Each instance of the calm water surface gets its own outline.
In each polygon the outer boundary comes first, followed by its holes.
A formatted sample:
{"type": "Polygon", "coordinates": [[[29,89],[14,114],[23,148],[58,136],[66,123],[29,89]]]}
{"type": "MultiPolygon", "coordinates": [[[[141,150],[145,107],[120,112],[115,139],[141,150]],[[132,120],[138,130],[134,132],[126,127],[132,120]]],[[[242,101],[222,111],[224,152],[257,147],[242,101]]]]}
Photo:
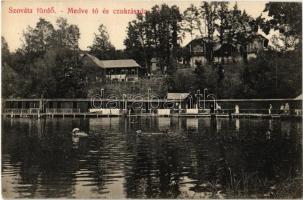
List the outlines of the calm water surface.
{"type": "Polygon", "coordinates": [[[302,133],[302,121],[253,119],[222,119],[212,120],[208,118],[199,119],[193,118],[134,118],[130,119],[116,118],[82,119],[57,119],[4,119],[2,125],[2,190],[4,197],[17,198],[45,198],[49,197],[80,198],[230,198],[237,197],[262,198],[266,197],[279,198],[279,192],[289,192],[290,197],[300,197],[301,193],[302,133]],[[80,138],[79,142],[73,141],[71,132],[76,126],[90,135],[86,138],[80,138]],[[152,134],[144,134],[140,137],[136,135],[136,130],[141,130],[152,134]],[[169,130],[167,134],[154,134],[165,132],[169,130]]]}

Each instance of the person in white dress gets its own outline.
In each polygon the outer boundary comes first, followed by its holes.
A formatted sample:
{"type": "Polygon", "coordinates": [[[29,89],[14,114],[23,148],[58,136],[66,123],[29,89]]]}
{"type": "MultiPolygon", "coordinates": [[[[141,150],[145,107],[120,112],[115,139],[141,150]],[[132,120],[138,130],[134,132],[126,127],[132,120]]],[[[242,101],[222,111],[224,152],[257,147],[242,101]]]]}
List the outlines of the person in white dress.
{"type": "Polygon", "coordinates": [[[237,105],[235,105],[235,114],[239,114],[239,106],[237,105]]]}

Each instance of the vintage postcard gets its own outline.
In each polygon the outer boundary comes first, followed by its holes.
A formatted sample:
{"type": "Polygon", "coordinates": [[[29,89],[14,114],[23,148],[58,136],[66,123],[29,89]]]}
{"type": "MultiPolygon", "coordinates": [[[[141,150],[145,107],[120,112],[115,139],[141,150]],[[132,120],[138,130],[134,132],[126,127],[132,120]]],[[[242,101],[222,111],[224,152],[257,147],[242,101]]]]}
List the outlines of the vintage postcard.
{"type": "Polygon", "coordinates": [[[4,199],[26,198],[103,199],[266,199],[287,199],[302,198],[302,2],[267,1],[129,0],[92,0],[88,1],[74,0],[1,0],[1,7],[1,162],[1,194],[4,199]]]}

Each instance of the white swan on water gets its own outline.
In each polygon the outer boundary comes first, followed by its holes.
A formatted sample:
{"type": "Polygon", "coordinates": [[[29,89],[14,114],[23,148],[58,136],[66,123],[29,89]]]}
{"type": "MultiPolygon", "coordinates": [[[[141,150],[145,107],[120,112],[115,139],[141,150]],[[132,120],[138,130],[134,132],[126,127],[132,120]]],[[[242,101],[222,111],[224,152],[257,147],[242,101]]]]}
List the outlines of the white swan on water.
{"type": "Polygon", "coordinates": [[[88,135],[88,134],[82,131],[81,132],[79,128],[74,128],[72,131],[73,136],[78,137],[87,137],[88,135]]]}

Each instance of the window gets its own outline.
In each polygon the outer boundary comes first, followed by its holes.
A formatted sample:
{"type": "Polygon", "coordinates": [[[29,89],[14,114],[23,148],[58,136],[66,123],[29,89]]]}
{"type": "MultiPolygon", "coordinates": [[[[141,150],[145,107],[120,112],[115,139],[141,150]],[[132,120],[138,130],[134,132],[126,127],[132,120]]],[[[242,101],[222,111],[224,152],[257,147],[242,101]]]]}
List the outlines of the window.
{"type": "Polygon", "coordinates": [[[195,53],[199,53],[203,52],[203,50],[202,46],[198,45],[193,47],[193,52],[195,53]]]}
{"type": "Polygon", "coordinates": [[[263,47],[266,48],[268,47],[268,42],[270,41],[266,40],[263,40],[263,47]]]}

